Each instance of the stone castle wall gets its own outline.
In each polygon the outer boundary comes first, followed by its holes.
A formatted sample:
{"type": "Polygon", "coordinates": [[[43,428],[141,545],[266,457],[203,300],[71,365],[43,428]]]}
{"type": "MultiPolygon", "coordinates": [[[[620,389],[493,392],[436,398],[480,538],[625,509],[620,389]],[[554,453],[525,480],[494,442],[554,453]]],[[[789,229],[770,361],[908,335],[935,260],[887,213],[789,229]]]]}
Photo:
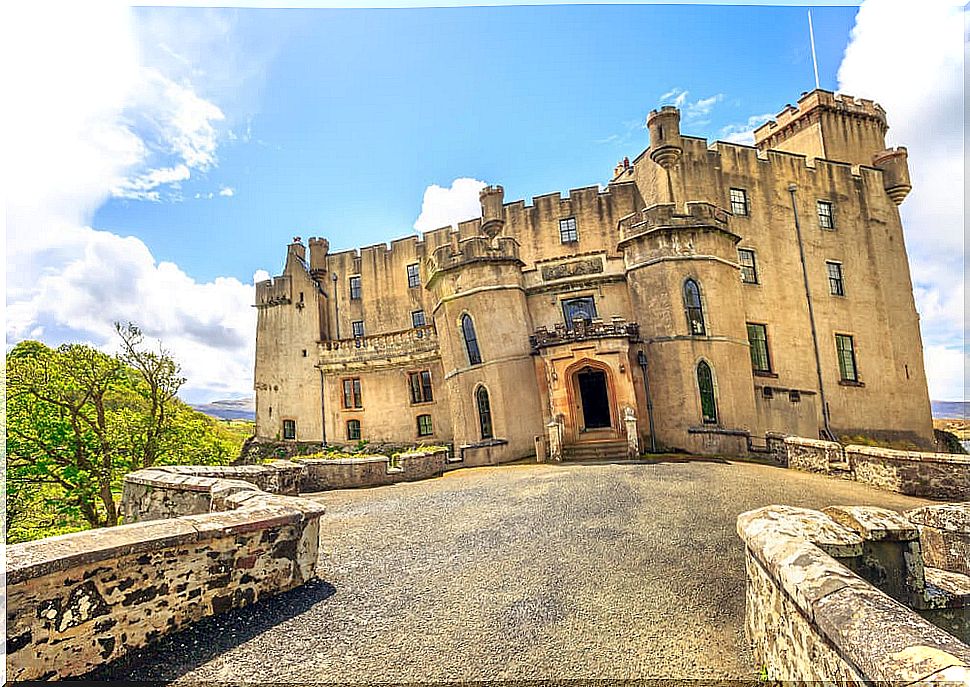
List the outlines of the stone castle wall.
{"type": "Polygon", "coordinates": [[[303,469],[300,490],[306,493],[348,488],[377,486],[406,481],[414,481],[439,476],[444,472],[448,453],[445,449],[432,452],[418,452],[402,454],[394,458],[380,455],[355,458],[296,458],[303,469]]]}
{"type": "MultiPolygon", "coordinates": [[[[228,479],[234,470],[222,469],[223,477],[203,477],[160,470],[144,470],[132,474],[127,500],[146,497],[146,485],[173,493],[185,485],[186,498],[170,496],[161,502],[151,497],[152,506],[126,504],[125,510],[143,518],[169,517],[7,546],[7,677],[11,680],[49,680],[81,675],[204,617],[249,604],[306,583],[314,575],[319,543],[319,519],[325,510],[318,502],[267,493],[240,479],[228,479]],[[198,513],[204,500],[215,512],[198,513]]],[[[253,478],[253,471],[240,469],[237,476],[253,478]]]]}

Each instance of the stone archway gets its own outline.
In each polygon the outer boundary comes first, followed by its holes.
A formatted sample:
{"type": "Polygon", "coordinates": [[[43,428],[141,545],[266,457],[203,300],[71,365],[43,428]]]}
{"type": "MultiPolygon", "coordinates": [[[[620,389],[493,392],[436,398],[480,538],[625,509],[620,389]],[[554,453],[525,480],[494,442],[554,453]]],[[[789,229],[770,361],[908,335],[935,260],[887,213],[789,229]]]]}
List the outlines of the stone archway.
{"type": "Polygon", "coordinates": [[[573,364],[567,371],[570,401],[570,417],[568,423],[573,431],[569,432],[574,441],[580,441],[615,438],[620,434],[620,418],[616,410],[615,395],[612,372],[609,367],[601,362],[585,359],[573,364]]]}

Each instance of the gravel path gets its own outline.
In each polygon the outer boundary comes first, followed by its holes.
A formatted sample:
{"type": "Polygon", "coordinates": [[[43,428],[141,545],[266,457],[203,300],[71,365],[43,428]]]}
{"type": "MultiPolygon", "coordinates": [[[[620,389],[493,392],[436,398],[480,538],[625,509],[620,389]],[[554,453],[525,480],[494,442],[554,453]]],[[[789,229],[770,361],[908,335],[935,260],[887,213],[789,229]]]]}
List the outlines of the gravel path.
{"type": "Polygon", "coordinates": [[[835,479],[749,463],[694,459],[647,463],[524,465],[460,470],[431,481],[315,495],[329,507],[323,525],[320,580],[251,608],[207,620],[89,678],[139,680],[283,682],[403,682],[594,678],[754,679],[757,672],[743,638],[744,587],[743,550],[734,528],[738,513],[773,502],[818,508],[837,504],[869,504],[905,510],[925,502],[835,479]]]}

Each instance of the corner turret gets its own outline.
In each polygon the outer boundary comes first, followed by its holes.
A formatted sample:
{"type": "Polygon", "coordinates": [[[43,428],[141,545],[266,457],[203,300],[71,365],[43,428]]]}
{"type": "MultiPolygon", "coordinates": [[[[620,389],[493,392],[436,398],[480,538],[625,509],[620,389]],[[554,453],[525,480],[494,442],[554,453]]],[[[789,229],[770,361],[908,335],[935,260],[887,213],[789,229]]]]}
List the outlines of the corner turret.
{"type": "Polygon", "coordinates": [[[480,201],[482,212],[482,225],[481,230],[490,240],[502,232],[505,223],[503,210],[504,190],[501,185],[492,185],[484,187],[480,193],[480,201]]]}
{"type": "Polygon", "coordinates": [[[658,110],[651,111],[647,119],[650,141],[650,158],[662,167],[668,170],[680,160],[683,152],[683,145],[679,127],[680,117],[679,110],[672,106],[665,106],[658,110]]]}
{"type": "Polygon", "coordinates": [[[872,165],[883,171],[883,182],[887,193],[896,205],[900,205],[912,188],[910,180],[908,165],[908,155],[906,147],[900,147],[881,151],[874,156],[872,165]]]}

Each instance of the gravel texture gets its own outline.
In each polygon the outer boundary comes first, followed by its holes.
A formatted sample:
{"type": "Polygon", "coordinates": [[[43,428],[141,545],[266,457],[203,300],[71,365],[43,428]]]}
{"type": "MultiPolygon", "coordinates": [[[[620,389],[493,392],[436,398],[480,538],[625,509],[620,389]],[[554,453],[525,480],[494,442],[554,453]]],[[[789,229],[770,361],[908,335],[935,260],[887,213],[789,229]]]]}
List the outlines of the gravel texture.
{"type": "Polygon", "coordinates": [[[927,502],[850,482],[751,463],[696,459],[671,459],[651,462],[506,466],[460,470],[434,480],[314,495],[329,507],[322,523],[319,581],[265,602],[204,621],[88,678],[94,679],[161,680],[185,684],[203,681],[323,683],[583,679],[757,679],[757,670],[743,637],[744,589],[743,549],[734,527],[738,513],[772,503],[819,508],[830,505],[876,505],[902,510],[927,502]]]}

